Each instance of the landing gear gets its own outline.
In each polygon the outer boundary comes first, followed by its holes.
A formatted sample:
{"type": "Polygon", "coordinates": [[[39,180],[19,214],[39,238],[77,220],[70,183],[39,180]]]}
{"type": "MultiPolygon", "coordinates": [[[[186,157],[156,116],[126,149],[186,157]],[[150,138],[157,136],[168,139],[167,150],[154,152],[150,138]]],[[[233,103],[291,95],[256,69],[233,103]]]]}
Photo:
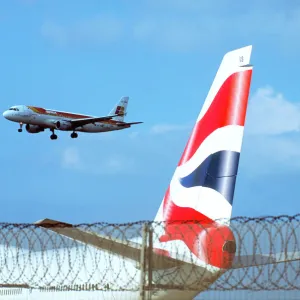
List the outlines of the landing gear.
{"type": "Polygon", "coordinates": [[[51,129],[52,134],[50,136],[51,141],[52,140],[56,140],[58,138],[56,134],[54,133],[54,129],[51,129]]]}
{"type": "Polygon", "coordinates": [[[23,123],[19,123],[20,125],[20,129],[19,127],[18,132],[22,132],[22,129],[23,123]]]}
{"type": "Polygon", "coordinates": [[[56,134],[52,134],[50,137],[51,140],[56,140],[57,139],[57,135],[56,134]]]}
{"type": "Polygon", "coordinates": [[[72,132],[70,136],[72,137],[70,138],[77,138],[78,136],[79,135],[75,132],[72,132]]]}

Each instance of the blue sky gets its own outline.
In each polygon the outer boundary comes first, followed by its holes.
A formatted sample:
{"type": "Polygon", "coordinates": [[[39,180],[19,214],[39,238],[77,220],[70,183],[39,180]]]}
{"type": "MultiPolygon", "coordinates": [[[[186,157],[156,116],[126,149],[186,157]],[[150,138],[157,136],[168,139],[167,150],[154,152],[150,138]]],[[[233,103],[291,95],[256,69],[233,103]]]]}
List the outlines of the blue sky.
{"type": "Polygon", "coordinates": [[[0,212],[0,220],[6,222],[32,222],[46,217],[74,223],[102,221],[125,222],[154,218],[164,194],[224,53],[237,47],[253,44],[252,62],[254,67],[249,107],[232,216],[251,216],[293,214],[300,212],[300,110],[299,59],[300,4],[295,1],[284,2],[271,0],[246,2],[234,0],[210,1],[204,4],[197,0],[85,1],[11,0],[0,2],[1,70],[0,75],[1,85],[0,94],[2,111],[15,104],[26,104],[61,110],[104,116],[124,94],[130,96],[127,121],[145,121],[145,123],[119,132],[92,135],[80,134],[78,139],[71,139],[68,133],[58,132],[59,138],[55,141],[49,140],[50,132],[37,134],[17,133],[18,125],[4,119],[0,119],[1,156],[2,208],[0,212]]]}

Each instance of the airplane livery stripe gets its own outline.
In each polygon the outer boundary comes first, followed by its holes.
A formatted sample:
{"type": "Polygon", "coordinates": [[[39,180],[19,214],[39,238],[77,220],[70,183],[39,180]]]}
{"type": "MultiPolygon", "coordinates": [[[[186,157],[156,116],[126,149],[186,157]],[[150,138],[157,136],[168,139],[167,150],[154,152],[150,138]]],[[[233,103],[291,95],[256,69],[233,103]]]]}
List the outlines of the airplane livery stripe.
{"type": "Polygon", "coordinates": [[[199,186],[207,187],[213,189],[218,192],[232,205],[234,192],[235,183],[238,170],[238,165],[239,161],[240,153],[231,151],[219,151],[207,157],[192,173],[185,177],[179,179],[182,186],[188,188],[199,186]]]}
{"type": "Polygon", "coordinates": [[[54,110],[50,110],[39,107],[29,106],[27,107],[29,108],[33,111],[40,114],[56,116],[61,117],[76,119],[85,118],[89,118],[92,116],[83,115],[79,114],[75,114],[71,113],[58,111],[54,110]]]}
{"type": "Polygon", "coordinates": [[[240,152],[242,143],[244,128],[243,126],[233,125],[229,125],[217,129],[205,139],[192,157],[186,163],[182,165],[177,167],[175,172],[177,177],[181,178],[185,177],[191,173],[210,155],[217,152],[222,151],[227,151],[240,152]]]}
{"type": "MultiPolygon", "coordinates": [[[[43,115],[58,117],[70,119],[77,119],[92,118],[92,116],[90,116],[78,114],[71,113],[58,111],[52,110],[48,110],[40,107],[28,106],[28,108],[35,112],[35,113],[43,115]]],[[[101,123],[110,124],[121,123],[120,121],[112,120],[102,120],[101,123]]]]}
{"type": "Polygon", "coordinates": [[[224,83],[216,95],[215,98],[202,119],[197,122],[190,137],[182,156],[179,162],[179,166],[183,164],[189,160],[208,136],[217,129],[229,125],[237,125],[244,126],[249,93],[252,70],[247,70],[232,74],[224,83]]]}

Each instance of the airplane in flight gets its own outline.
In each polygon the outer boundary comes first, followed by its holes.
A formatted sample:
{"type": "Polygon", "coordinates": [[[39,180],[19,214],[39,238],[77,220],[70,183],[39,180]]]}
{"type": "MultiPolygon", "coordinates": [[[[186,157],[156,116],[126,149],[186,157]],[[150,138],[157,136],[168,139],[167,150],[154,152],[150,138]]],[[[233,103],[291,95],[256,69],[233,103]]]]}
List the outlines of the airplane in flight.
{"type": "MultiPolygon", "coordinates": [[[[242,143],[253,67],[250,63],[252,45],[228,52],[224,57],[195,124],[195,125],[154,220],[162,225],[153,227],[152,284],[163,287],[150,296],[152,300],[191,300],[211,285],[223,274],[229,270],[268,264],[299,260],[300,253],[285,253],[258,255],[236,255],[236,240],[230,225],[234,193],[242,143]],[[187,286],[186,290],[174,288],[174,282],[179,286],[187,286]],[[203,228],[193,222],[203,224],[203,228]]],[[[82,245],[82,259],[77,245],[70,249],[54,249],[30,253],[30,262],[11,276],[30,286],[59,286],[69,282],[78,286],[91,283],[97,286],[109,282],[112,288],[107,290],[93,291],[93,294],[84,294],[91,299],[142,299],[139,290],[126,290],[131,284],[140,282],[141,270],[139,264],[143,248],[141,238],[124,241],[94,232],[88,226],[86,230],[70,224],[49,219],[45,219],[36,222],[35,226],[82,245]],[[45,257],[51,257],[51,264],[45,269],[45,257]],[[117,287],[124,287],[125,290],[117,291],[117,287]]],[[[74,299],[75,294],[66,292],[55,293],[55,299],[74,299]]],[[[12,267],[19,260],[11,258],[12,267]]],[[[146,290],[144,296],[148,297],[150,292],[146,290]]],[[[33,288],[32,297],[35,293],[33,288]]],[[[85,292],[81,291],[80,296],[85,292]]]]}
{"type": "Polygon", "coordinates": [[[3,113],[4,118],[20,124],[18,132],[22,132],[23,123],[25,126],[27,133],[38,133],[48,129],[53,133],[49,136],[52,140],[56,140],[57,136],[54,130],[67,131],[72,131],[71,138],[78,138],[78,132],[95,133],[119,130],[131,127],[131,125],[140,124],[144,122],[134,122],[128,123],[124,122],[124,118],[127,113],[127,109],[129,97],[123,97],[111,111],[107,116],[99,117],[91,116],[60,111],[33,106],[21,105],[12,106],[3,113]]]}

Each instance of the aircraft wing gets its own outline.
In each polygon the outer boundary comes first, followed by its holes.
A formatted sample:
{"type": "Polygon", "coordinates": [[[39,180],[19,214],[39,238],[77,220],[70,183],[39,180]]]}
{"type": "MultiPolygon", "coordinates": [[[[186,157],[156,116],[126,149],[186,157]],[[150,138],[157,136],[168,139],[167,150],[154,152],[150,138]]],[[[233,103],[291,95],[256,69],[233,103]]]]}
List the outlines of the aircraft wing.
{"type": "Polygon", "coordinates": [[[98,122],[109,120],[110,120],[115,117],[121,115],[113,115],[111,116],[99,117],[91,118],[93,117],[89,118],[74,119],[70,120],[70,121],[74,128],[89,124],[93,123],[98,122]]]}
{"type": "Polygon", "coordinates": [[[244,268],[257,266],[269,264],[275,264],[284,262],[288,262],[300,260],[300,251],[296,251],[298,252],[283,252],[275,254],[263,255],[254,255],[236,256],[232,266],[232,269],[244,268]]]}
{"type": "MultiPolygon", "coordinates": [[[[130,259],[139,263],[140,262],[141,248],[140,244],[129,241],[125,241],[111,238],[107,236],[101,235],[94,232],[85,231],[75,227],[70,224],[48,219],[44,219],[35,223],[37,225],[44,228],[54,232],[60,235],[70,238],[82,243],[90,245],[102,250],[111,252],[116,255],[119,255],[124,258],[130,259]]],[[[159,254],[152,252],[153,261],[152,268],[157,270],[160,269],[166,269],[178,266],[184,263],[172,258],[159,254]]]]}

